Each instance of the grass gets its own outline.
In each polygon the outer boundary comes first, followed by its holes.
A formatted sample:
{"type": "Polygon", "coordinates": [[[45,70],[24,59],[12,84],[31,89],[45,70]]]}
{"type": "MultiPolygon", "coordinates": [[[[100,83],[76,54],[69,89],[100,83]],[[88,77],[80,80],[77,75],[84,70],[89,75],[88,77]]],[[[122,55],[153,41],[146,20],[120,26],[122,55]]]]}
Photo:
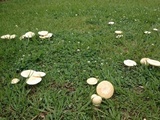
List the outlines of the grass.
{"type": "Polygon", "coordinates": [[[9,0],[0,2],[0,35],[16,33],[19,37],[28,31],[32,31],[36,33],[41,30],[48,30],[54,34],[53,38],[49,40],[40,40],[37,36],[29,40],[19,40],[18,36],[15,40],[0,40],[1,47],[0,48],[0,89],[0,119],[5,120],[15,119],[26,120],[50,119],[61,120],[142,120],[145,118],[148,120],[158,120],[160,116],[160,68],[156,67],[140,65],[139,60],[144,57],[160,60],[160,33],[152,31],[153,27],[160,29],[160,0],[136,0],[131,1],[125,0],[103,0],[99,1],[93,0],[83,0],[79,1],[69,0],[37,0],[31,1],[9,0]],[[108,80],[114,85],[115,91],[113,97],[107,100],[103,100],[103,102],[99,108],[95,108],[91,103],[90,96],[95,93],[96,86],[91,86],[87,85],[86,80],[90,77],[98,77],[100,81],[104,80],[108,80]],[[44,77],[42,82],[35,86],[26,85],[25,79],[20,76],[20,72],[27,69],[32,69],[46,72],[47,75],[44,77]],[[122,61],[126,59],[134,59],[138,64],[136,67],[130,68],[124,66],[122,61]],[[122,30],[124,37],[116,40],[114,30],[122,30]],[[11,79],[16,77],[22,79],[17,85],[10,85],[11,79]],[[152,32],[150,35],[146,35],[142,32],[148,30],[152,32]],[[115,25],[109,26],[108,24],[109,21],[114,21],[115,25]]]}

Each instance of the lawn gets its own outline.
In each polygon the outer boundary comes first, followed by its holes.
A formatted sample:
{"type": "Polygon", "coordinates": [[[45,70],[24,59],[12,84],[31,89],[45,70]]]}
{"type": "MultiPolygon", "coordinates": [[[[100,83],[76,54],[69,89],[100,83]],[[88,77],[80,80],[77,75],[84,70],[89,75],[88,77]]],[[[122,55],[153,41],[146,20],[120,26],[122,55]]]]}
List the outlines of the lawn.
{"type": "Polygon", "coordinates": [[[0,120],[62,120],[159,120],[160,116],[160,67],[148,66],[140,64],[141,58],[147,57],[160,61],[160,4],[160,0],[76,0],[5,0],[0,1],[0,36],[7,34],[17,34],[16,38],[12,40],[6,40],[0,39],[0,116],[0,120]],[[90,96],[96,93],[96,85],[88,85],[86,80],[91,77],[99,78],[99,82],[105,80],[109,81],[113,84],[115,91],[112,97],[108,99],[103,99],[102,104],[98,107],[93,106],[90,96]],[[21,71],[31,69],[45,72],[46,75],[40,83],[36,85],[27,85],[24,78],[20,76],[21,71]],[[54,34],[52,38],[43,40],[38,37],[38,31],[46,30],[54,34]],[[36,35],[31,39],[26,39],[20,40],[19,37],[29,31],[33,31],[36,35]],[[122,62],[127,59],[134,60],[138,66],[130,67],[126,67],[122,62]],[[123,31],[123,37],[117,39],[114,32],[117,30],[123,31]],[[11,84],[12,78],[19,78],[20,82],[16,84],[11,84]],[[151,31],[151,34],[144,34],[144,31],[151,31]],[[116,24],[107,25],[111,20],[116,24]],[[153,31],[156,27],[159,31],[153,31]]]}

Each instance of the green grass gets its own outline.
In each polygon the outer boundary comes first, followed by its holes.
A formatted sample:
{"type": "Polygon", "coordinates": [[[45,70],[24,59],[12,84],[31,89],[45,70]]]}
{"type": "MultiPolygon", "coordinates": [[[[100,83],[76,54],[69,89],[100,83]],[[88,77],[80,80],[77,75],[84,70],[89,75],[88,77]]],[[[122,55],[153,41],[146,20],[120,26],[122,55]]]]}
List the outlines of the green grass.
{"type": "Polygon", "coordinates": [[[158,120],[160,117],[160,67],[144,66],[139,63],[140,59],[144,57],[149,57],[160,61],[160,32],[155,32],[151,29],[156,28],[160,29],[160,0],[134,0],[130,1],[126,0],[81,0],[77,1],[71,0],[31,0],[9,0],[0,3],[0,36],[6,34],[17,34],[18,37],[14,40],[0,40],[0,107],[0,119],[5,120],[19,119],[20,120],[35,120],[44,119],[48,120],[52,119],[59,120],[142,120],[145,118],[148,120],[158,120]],[[99,108],[95,108],[91,103],[90,96],[95,93],[96,86],[91,86],[87,85],[86,80],[90,77],[97,77],[101,80],[109,80],[114,86],[115,92],[112,98],[103,101],[99,108]],[[25,79],[20,76],[20,72],[27,69],[32,69],[46,72],[47,75],[43,78],[42,82],[37,85],[33,86],[26,85],[25,79]],[[39,30],[47,30],[55,35],[51,40],[40,40],[37,35],[39,30]],[[19,37],[28,31],[32,31],[37,34],[32,40],[19,40],[19,37]],[[130,68],[124,66],[122,61],[126,59],[134,59],[138,64],[136,67],[130,68]],[[114,30],[122,30],[124,37],[116,40],[114,30]],[[22,79],[17,85],[10,85],[11,79],[16,77],[22,79]],[[150,35],[146,35],[142,32],[148,30],[152,32],[150,35]],[[114,21],[115,25],[109,26],[108,24],[109,21],[114,21]],[[143,86],[144,88],[138,87],[143,86]]]}

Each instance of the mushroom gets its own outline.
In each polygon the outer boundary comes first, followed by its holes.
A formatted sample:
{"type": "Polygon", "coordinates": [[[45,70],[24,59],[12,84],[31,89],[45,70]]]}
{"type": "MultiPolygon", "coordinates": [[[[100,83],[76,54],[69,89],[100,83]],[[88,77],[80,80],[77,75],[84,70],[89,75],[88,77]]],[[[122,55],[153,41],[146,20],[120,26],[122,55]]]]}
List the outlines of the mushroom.
{"type": "Polygon", "coordinates": [[[1,36],[1,39],[10,39],[10,35],[8,34],[1,36]]]}
{"type": "Polygon", "coordinates": [[[148,58],[142,58],[140,61],[141,64],[145,65],[149,65],[147,61],[147,59],[150,59],[148,58]]]}
{"type": "Polygon", "coordinates": [[[48,34],[48,31],[40,31],[37,33],[41,36],[44,36],[48,34]]]}
{"type": "Polygon", "coordinates": [[[17,36],[14,34],[12,35],[10,35],[10,39],[13,39],[17,36]]]}
{"type": "Polygon", "coordinates": [[[95,78],[92,77],[87,79],[87,83],[90,85],[94,85],[97,84],[98,80],[99,79],[95,78]]]}
{"type": "Polygon", "coordinates": [[[15,78],[11,80],[11,84],[17,84],[20,80],[17,78],[15,78]]]}
{"type": "Polygon", "coordinates": [[[149,31],[144,31],[145,34],[151,34],[151,32],[149,31]]]}
{"type": "Polygon", "coordinates": [[[104,81],[100,82],[97,86],[96,89],[97,94],[103,98],[108,99],[111,97],[112,97],[112,96],[114,92],[114,88],[112,84],[108,81],[104,81]]]}
{"type": "Polygon", "coordinates": [[[24,37],[27,38],[31,38],[36,35],[35,34],[35,33],[30,31],[26,33],[25,33],[24,37]]]}
{"type": "Polygon", "coordinates": [[[158,29],[157,28],[153,28],[153,31],[158,31],[158,29]]]}
{"type": "Polygon", "coordinates": [[[39,77],[43,77],[47,74],[46,73],[38,71],[34,71],[36,72],[33,72],[32,76],[39,77]]]}
{"type": "Polygon", "coordinates": [[[102,101],[102,97],[95,94],[94,93],[91,97],[92,102],[94,106],[98,107],[98,105],[99,107],[102,101]],[[95,97],[92,98],[93,95],[95,97]]]}
{"type": "Polygon", "coordinates": [[[51,33],[49,33],[43,36],[40,36],[38,37],[42,39],[51,38],[53,34],[51,33]]]}
{"type": "Polygon", "coordinates": [[[122,35],[117,35],[116,38],[122,38],[124,36],[122,35]]]}
{"type": "Polygon", "coordinates": [[[32,76],[36,71],[32,70],[25,70],[21,72],[21,76],[27,78],[32,76]]]}
{"type": "Polygon", "coordinates": [[[127,59],[129,60],[124,60],[124,64],[129,67],[134,66],[138,65],[137,64],[135,61],[131,60],[127,59]]]}
{"type": "Polygon", "coordinates": [[[40,77],[32,76],[26,80],[26,83],[29,85],[35,85],[39,83],[40,81],[41,83],[42,78],[40,77]]]}
{"type": "Polygon", "coordinates": [[[151,59],[148,58],[147,61],[147,63],[151,64],[149,65],[160,67],[160,61],[151,59]]]}
{"type": "Polygon", "coordinates": [[[115,22],[112,21],[108,22],[109,25],[113,25],[114,23],[115,22]]]}
{"type": "Polygon", "coordinates": [[[122,34],[123,32],[119,30],[117,30],[116,29],[115,34],[122,34]]]}
{"type": "Polygon", "coordinates": [[[91,96],[91,100],[92,99],[97,96],[99,95],[96,94],[92,94],[91,96]]]}

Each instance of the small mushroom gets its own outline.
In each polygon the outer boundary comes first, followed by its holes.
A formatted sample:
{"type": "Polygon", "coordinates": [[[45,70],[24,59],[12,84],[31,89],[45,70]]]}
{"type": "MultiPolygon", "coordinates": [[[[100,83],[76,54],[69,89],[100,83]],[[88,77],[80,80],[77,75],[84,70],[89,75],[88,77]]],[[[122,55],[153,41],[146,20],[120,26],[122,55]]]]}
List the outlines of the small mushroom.
{"type": "Polygon", "coordinates": [[[90,85],[94,85],[97,84],[98,80],[99,79],[95,78],[92,77],[87,79],[87,83],[90,85]]]}
{"type": "Polygon", "coordinates": [[[153,28],[153,31],[158,31],[158,29],[157,28],[153,28]]]}
{"type": "Polygon", "coordinates": [[[21,76],[27,78],[32,76],[36,71],[32,70],[25,70],[21,72],[21,76]]]}
{"type": "Polygon", "coordinates": [[[35,33],[30,31],[26,33],[25,33],[24,37],[27,38],[31,38],[35,36],[35,33]]]}
{"type": "Polygon", "coordinates": [[[48,34],[48,31],[40,31],[37,33],[41,36],[44,36],[48,34]]]}
{"type": "Polygon", "coordinates": [[[131,60],[127,59],[129,60],[124,60],[124,64],[129,67],[134,66],[138,65],[137,64],[135,61],[131,60]]]}
{"type": "Polygon", "coordinates": [[[47,74],[46,73],[38,71],[34,72],[33,72],[32,76],[39,77],[43,77],[47,74]]]}
{"type": "Polygon", "coordinates": [[[1,36],[1,39],[10,39],[10,35],[8,34],[1,36]]]}
{"type": "Polygon", "coordinates": [[[98,105],[99,107],[102,101],[102,97],[97,95],[95,96],[91,99],[94,106],[98,107],[98,105]]]}
{"type": "Polygon", "coordinates": [[[97,96],[99,95],[96,94],[92,94],[91,96],[91,100],[92,99],[97,96]]]}
{"type": "Polygon", "coordinates": [[[160,61],[151,59],[147,59],[147,63],[151,64],[149,65],[160,67],[160,61]]]}
{"type": "Polygon", "coordinates": [[[147,59],[150,59],[148,58],[142,58],[140,61],[141,64],[145,65],[149,65],[147,61],[147,59]]]}
{"type": "Polygon", "coordinates": [[[123,32],[119,30],[117,30],[116,29],[115,34],[122,34],[123,32]]]}
{"type": "Polygon", "coordinates": [[[112,21],[108,22],[109,25],[113,25],[114,23],[115,22],[112,21]]]}
{"type": "Polygon", "coordinates": [[[121,35],[117,35],[116,38],[122,38],[124,36],[120,34],[121,35]]]}
{"type": "Polygon", "coordinates": [[[51,33],[49,33],[43,36],[40,36],[38,37],[42,39],[51,38],[53,34],[51,33]]]}
{"type": "Polygon", "coordinates": [[[144,34],[151,34],[151,32],[149,31],[144,31],[144,34]]]}
{"type": "Polygon", "coordinates": [[[15,78],[11,80],[11,84],[17,84],[20,80],[17,78],[15,78]]]}
{"type": "Polygon", "coordinates": [[[10,35],[10,39],[13,39],[17,36],[14,34],[12,35],[10,35]]]}
{"type": "Polygon", "coordinates": [[[40,81],[41,83],[42,78],[40,77],[32,76],[26,80],[26,83],[29,85],[35,85],[39,83],[40,81]]]}
{"type": "Polygon", "coordinates": [[[108,99],[111,97],[112,97],[112,96],[114,92],[114,88],[112,84],[108,81],[104,81],[100,82],[97,86],[96,89],[97,94],[103,98],[108,99]]]}

